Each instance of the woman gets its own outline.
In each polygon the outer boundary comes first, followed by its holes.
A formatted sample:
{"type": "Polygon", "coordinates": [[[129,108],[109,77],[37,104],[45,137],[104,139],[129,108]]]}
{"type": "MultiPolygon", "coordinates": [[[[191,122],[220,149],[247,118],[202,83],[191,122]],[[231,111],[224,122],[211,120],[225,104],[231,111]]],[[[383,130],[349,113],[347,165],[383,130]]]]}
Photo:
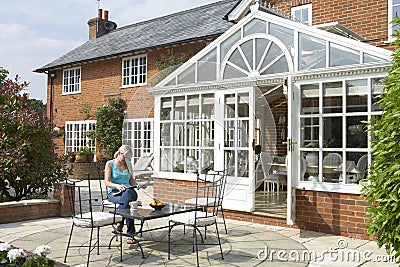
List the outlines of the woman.
{"type": "MultiPolygon", "coordinates": [[[[106,162],[105,169],[105,184],[108,189],[108,200],[114,203],[119,203],[119,209],[129,209],[129,203],[132,201],[136,201],[138,196],[133,186],[137,185],[136,181],[133,175],[131,163],[132,151],[130,147],[126,145],[122,145],[114,155],[114,159],[106,162]]],[[[127,234],[133,236],[135,232],[134,220],[126,217],[127,234]]],[[[121,232],[123,228],[124,222],[123,220],[117,224],[116,231],[121,232]]],[[[127,241],[128,244],[133,244],[135,243],[134,239],[130,238],[127,241]]]]}

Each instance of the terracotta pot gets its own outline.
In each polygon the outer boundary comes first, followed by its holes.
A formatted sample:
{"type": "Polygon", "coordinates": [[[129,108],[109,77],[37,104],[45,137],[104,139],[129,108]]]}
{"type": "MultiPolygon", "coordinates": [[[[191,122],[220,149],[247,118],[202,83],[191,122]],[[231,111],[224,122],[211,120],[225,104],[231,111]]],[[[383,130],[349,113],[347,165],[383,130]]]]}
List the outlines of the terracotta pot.
{"type": "Polygon", "coordinates": [[[87,162],[87,155],[76,155],[75,162],[82,162],[80,163],[84,162],[87,162]]]}

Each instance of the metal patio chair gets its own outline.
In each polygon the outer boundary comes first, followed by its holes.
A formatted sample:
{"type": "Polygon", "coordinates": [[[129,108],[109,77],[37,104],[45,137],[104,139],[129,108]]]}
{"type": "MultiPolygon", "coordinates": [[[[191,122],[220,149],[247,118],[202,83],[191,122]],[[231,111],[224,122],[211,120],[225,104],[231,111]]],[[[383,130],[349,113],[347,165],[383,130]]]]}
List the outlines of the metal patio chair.
{"type": "MultiPolygon", "coordinates": [[[[87,266],[89,266],[91,251],[97,247],[97,256],[100,252],[100,227],[111,226],[122,219],[121,216],[102,211],[104,208],[99,198],[94,197],[91,187],[91,181],[88,173],[87,176],[87,184],[82,181],[76,181],[66,180],[69,203],[71,210],[72,224],[64,259],[65,264],[66,263],[69,249],[73,247],[79,248],[88,247],[87,266]],[[90,229],[89,244],[87,245],[78,245],[72,246],[71,242],[73,231],[75,227],[90,229]],[[94,238],[93,236],[95,228],[97,231],[96,241],[92,243],[94,238]]],[[[120,242],[119,248],[122,250],[122,242],[120,242]]],[[[108,245],[103,247],[111,247],[108,245]]]]}
{"type": "Polygon", "coordinates": [[[200,175],[197,171],[196,190],[196,201],[195,205],[199,207],[201,210],[171,215],[169,218],[168,245],[168,259],[170,259],[171,241],[171,235],[172,229],[176,226],[181,225],[185,227],[193,227],[193,242],[192,248],[196,253],[197,266],[199,266],[198,244],[198,236],[199,234],[203,245],[219,245],[219,247],[222,259],[224,259],[219,233],[217,220],[219,211],[221,207],[219,204],[222,200],[226,181],[226,174],[221,175],[218,173],[200,175]],[[219,243],[204,243],[204,239],[199,228],[215,225],[216,233],[216,237],[219,243]],[[200,203],[205,199],[205,203],[212,203],[206,207],[200,203]]]}

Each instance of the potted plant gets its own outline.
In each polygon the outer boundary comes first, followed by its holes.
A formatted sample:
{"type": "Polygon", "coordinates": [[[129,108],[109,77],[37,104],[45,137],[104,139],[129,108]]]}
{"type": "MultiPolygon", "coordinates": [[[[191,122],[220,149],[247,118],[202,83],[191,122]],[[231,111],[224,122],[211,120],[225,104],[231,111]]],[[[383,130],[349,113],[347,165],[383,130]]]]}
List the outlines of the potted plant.
{"type": "Polygon", "coordinates": [[[70,148],[67,154],[67,161],[72,163],[75,162],[76,156],[75,152],[70,148]]]}
{"type": "Polygon", "coordinates": [[[75,162],[92,162],[94,157],[94,154],[89,147],[82,147],[77,151],[75,153],[76,157],[75,158],[75,162]]]}

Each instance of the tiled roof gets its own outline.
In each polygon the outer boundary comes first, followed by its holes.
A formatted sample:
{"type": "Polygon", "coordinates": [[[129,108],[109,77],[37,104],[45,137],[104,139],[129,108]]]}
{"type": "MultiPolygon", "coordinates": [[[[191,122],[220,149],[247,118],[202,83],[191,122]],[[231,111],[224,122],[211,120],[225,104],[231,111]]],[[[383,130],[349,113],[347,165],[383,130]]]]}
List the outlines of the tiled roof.
{"type": "Polygon", "coordinates": [[[227,14],[237,4],[238,0],[223,0],[217,2],[192,9],[145,21],[118,28],[100,37],[91,39],[83,44],[48,64],[40,68],[35,70],[35,72],[42,72],[54,68],[66,66],[83,62],[93,60],[140,51],[152,49],[159,47],[186,42],[192,40],[202,39],[219,36],[234,24],[223,19],[227,14]]]}

